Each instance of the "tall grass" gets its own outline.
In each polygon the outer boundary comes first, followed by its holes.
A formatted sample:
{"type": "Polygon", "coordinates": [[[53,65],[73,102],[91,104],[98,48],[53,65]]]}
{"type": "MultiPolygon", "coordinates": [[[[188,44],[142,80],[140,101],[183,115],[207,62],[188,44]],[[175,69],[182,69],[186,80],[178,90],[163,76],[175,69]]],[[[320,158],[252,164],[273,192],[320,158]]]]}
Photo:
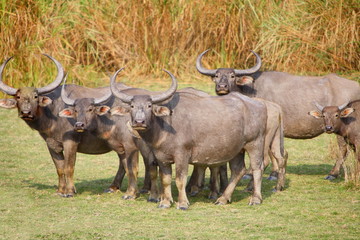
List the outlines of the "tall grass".
{"type": "Polygon", "coordinates": [[[48,74],[43,73],[45,67],[52,64],[41,58],[39,53],[49,53],[60,61],[69,73],[69,79],[78,83],[92,85],[103,84],[93,79],[107,79],[108,74],[123,66],[127,67],[125,73],[131,78],[153,74],[159,77],[162,68],[169,69],[179,77],[180,81],[199,80],[194,64],[197,55],[209,47],[213,50],[206,58],[205,66],[209,67],[232,66],[242,68],[250,66],[254,63],[254,59],[248,50],[252,49],[261,54],[264,64],[263,69],[301,73],[358,72],[360,68],[359,31],[360,21],[359,2],[355,0],[292,0],[280,1],[272,0],[202,1],[144,0],[140,1],[120,0],[111,1],[79,0],[70,1],[0,0],[0,52],[3,59],[10,56],[16,56],[8,77],[3,78],[15,86],[20,84],[41,85],[43,81],[52,81],[48,74]]]}

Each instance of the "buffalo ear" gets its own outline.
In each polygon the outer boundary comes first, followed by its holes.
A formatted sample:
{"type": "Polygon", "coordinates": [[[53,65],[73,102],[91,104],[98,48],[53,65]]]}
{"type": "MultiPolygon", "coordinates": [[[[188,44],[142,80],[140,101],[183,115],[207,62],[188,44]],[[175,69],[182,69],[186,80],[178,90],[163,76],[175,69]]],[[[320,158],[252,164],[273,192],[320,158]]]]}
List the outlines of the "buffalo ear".
{"type": "Polygon", "coordinates": [[[322,113],[318,111],[312,111],[308,112],[309,115],[314,117],[317,118],[322,118],[322,113]]]}
{"type": "Polygon", "coordinates": [[[72,118],[74,117],[74,113],[73,109],[70,108],[67,108],[63,109],[63,110],[59,112],[59,116],[65,118],[72,118]]]}
{"type": "Polygon", "coordinates": [[[101,116],[104,115],[110,111],[110,107],[105,105],[101,106],[96,107],[96,111],[97,115],[101,116]]]}
{"type": "Polygon", "coordinates": [[[16,100],[14,99],[0,99],[0,107],[6,108],[8,109],[15,108],[17,104],[16,100]]]}
{"type": "Polygon", "coordinates": [[[253,83],[254,79],[250,76],[240,76],[242,77],[238,77],[235,82],[236,84],[236,85],[240,86],[249,84],[253,83]]]}
{"type": "Polygon", "coordinates": [[[111,115],[118,115],[122,116],[130,112],[130,108],[128,107],[121,106],[117,106],[112,108],[111,109],[110,111],[111,115]]]}
{"type": "Polygon", "coordinates": [[[349,115],[355,111],[355,109],[353,108],[345,108],[345,109],[341,111],[340,116],[341,118],[345,118],[349,116],[349,115]]]}
{"type": "Polygon", "coordinates": [[[41,107],[45,107],[51,104],[52,102],[52,101],[49,97],[45,96],[39,96],[39,104],[41,107]]]}
{"type": "Polygon", "coordinates": [[[168,108],[164,106],[158,106],[154,105],[152,110],[155,116],[161,117],[164,116],[169,116],[171,114],[171,110],[168,108]]]}

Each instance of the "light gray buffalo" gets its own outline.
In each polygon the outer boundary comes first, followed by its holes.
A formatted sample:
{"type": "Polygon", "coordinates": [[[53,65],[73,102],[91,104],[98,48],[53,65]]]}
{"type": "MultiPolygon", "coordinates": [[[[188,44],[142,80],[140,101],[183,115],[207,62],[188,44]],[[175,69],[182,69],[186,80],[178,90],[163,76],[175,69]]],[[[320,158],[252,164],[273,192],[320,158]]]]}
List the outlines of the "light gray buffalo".
{"type": "Polygon", "coordinates": [[[232,162],[230,183],[222,195],[215,203],[219,204],[225,204],[229,201],[237,183],[245,173],[244,154],[243,148],[248,152],[254,176],[254,191],[249,204],[260,204],[262,200],[261,187],[263,168],[264,147],[267,115],[266,106],[262,103],[237,93],[233,93],[224,97],[204,96],[186,92],[176,92],[177,82],[172,73],[166,72],[171,76],[172,84],[168,90],[158,95],[130,95],[127,90],[119,91],[115,86],[115,79],[120,70],[114,74],[111,84],[111,89],[114,95],[128,106],[116,106],[111,109],[112,114],[122,115],[131,114],[131,127],[138,132],[141,137],[154,153],[161,171],[162,192],[159,207],[164,208],[170,207],[173,200],[171,192],[171,164],[175,163],[176,175],[176,184],[179,191],[177,209],[188,209],[189,203],[185,189],[188,171],[188,164],[211,166],[218,166],[230,161],[232,162]]]}
{"type": "MultiPolygon", "coordinates": [[[[9,108],[17,108],[19,117],[24,120],[29,127],[39,132],[39,133],[46,143],[52,159],[55,165],[58,176],[58,186],[57,193],[62,196],[67,197],[73,196],[76,191],[73,180],[74,168],[76,157],[76,152],[88,154],[101,154],[106,153],[112,150],[106,141],[97,137],[90,133],[79,133],[74,131],[73,128],[75,121],[70,119],[60,118],[58,113],[66,107],[60,96],[61,90],[60,85],[64,77],[64,71],[62,65],[56,60],[50,56],[45,55],[55,63],[58,73],[54,81],[50,84],[44,87],[39,88],[29,87],[22,87],[18,89],[6,85],[2,80],[2,75],[5,67],[11,58],[7,59],[0,67],[0,90],[9,95],[14,96],[14,99],[0,99],[0,107],[9,108]]],[[[91,97],[96,99],[96,101],[101,102],[106,99],[111,92],[109,87],[92,89],[74,85],[67,85],[67,90],[73,94],[73,97],[80,98],[91,97]]],[[[120,163],[118,173],[109,189],[117,190],[120,186],[122,177],[125,173],[122,165],[120,163]]],[[[123,157],[119,155],[120,160],[123,157]]]]}
{"type": "MultiPolygon", "coordinates": [[[[218,95],[228,94],[230,92],[239,92],[248,96],[261,98],[275,103],[281,106],[284,116],[284,131],[285,137],[297,139],[307,139],[315,137],[323,133],[323,127],[322,122],[310,117],[307,113],[313,109],[313,101],[321,102],[326,105],[339,105],[347,101],[352,101],[358,99],[360,95],[360,88],[358,83],[338,76],[335,74],[330,74],[323,76],[298,76],[283,72],[269,71],[261,72],[259,70],[261,66],[261,59],[259,55],[253,52],[257,60],[255,66],[244,70],[229,68],[208,69],[204,68],[201,62],[204,54],[209,51],[207,50],[198,56],[196,63],[197,70],[202,74],[210,76],[215,83],[215,90],[218,95]]],[[[342,153],[342,157],[338,159],[326,179],[335,179],[339,174],[340,168],[343,163],[346,156],[347,149],[346,144],[343,138],[339,136],[338,141],[339,146],[342,153]]]]}
{"type": "Polygon", "coordinates": [[[334,133],[340,136],[345,138],[345,140],[350,146],[356,155],[357,161],[357,173],[356,177],[360,175],[360,99],[352,102],[343,104],[339,106],[323,106],[318,103],[315,104],[317,109],[309,112],[309,116],[310,115],[317,119],[323,120],[323,131],[327,133],[334,133]]]}

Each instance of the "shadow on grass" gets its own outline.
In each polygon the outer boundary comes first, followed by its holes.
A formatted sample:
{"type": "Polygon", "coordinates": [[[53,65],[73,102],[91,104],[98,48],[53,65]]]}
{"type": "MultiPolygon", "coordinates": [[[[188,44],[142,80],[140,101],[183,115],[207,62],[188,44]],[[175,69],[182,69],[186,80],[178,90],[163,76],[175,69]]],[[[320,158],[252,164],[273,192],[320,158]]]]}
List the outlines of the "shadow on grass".
{"type": "MultiPolygon", "coordinates": [[[[87,193],[96,195],[105,193],[104,191],[108,189],[111,184],[113,180],[112,176],[111,178],[98,179],[94,180],[85,180],[75,181],[75,185],[77,192],[78,195],[83,193],[87,193]]],[[[27,184],[27,187],[34,188],[40,190],[49,190],[54,189],[52,190],[56,191],[57,187],[56,185],[37,183],[39,182],[34,182],[31,180],[24,180],[23,183],[27,184]]],[[[120,192],[125,192],[127,187],[127,178],[122,181],[120,192]]],[[[143,183],[144,178],[138,178],[139,182],[138,186],[142,189],[143,183]]]]}
{"type": "Polygon", "coordinates": [[[287,173],[299,175],[324,175],[324,177],[329,173],[332,168],[332,165],[328,164],[321,164],[313,165],[305,164],[302,164],[298,165],[291,165],[286,168],[287,173]]]}

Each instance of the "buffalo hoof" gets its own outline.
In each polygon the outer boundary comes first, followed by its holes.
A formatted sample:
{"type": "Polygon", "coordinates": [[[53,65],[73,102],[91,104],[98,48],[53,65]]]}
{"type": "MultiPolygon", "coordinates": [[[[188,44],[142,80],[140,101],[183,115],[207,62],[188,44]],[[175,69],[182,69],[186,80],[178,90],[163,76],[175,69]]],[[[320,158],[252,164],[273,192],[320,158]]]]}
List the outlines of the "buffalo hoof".
{"type": "Polygon", "coordinates": [[[259,205],[262,203],[260,202],[250,202],[248,205],[250,206],[259,205]]]}
{"type": "Polygon", "coordinates": [[[148,198],[147,202],[148,200],[148,202],[157,203],[159,202],[159,199],[153,198],[148,198]]]}
{"type": "Polygon", "coordinates": [[[189,207],[180,206],[182,207],[177,207],[178,210],[187,210],[188,208],[189,207]]]}
{"type": "Polygon", "coordinates": [[[249,180],[253,178],[254,177],[250,174],[247,174],[243,176],[242,179],[245,180],[249,180]]]}
{"type": "Polygon", "coordinates": [[[190,193],[189,196],[194,197],[200,192],[198,191],[194,191],[190,193]]]}
{"type": "Polygon", "coordinates": [[[250,206],[256,205],[260,205],[262,202],[262,200],[260,198],[256,197],[252,197],[249,203],[250,206]]]}
{"type": "Polygon", "coordinates": [[[69,194],[65,194],[62,196],[66,198],[70,198],[74,197],[74,194],[73,193],[67,193],[69,194]]]}
{"type": "Polygon", "coordinates": [[[276,181],[278,178],[275,176],[271,176],[271,175],[266,179],[272,181],[276,181]]]}
{"type": "Polygon", "coordinates": [[[119,191],[119,189],[115,189],[110,188],[106,189],[105,188],[104,193],[114,193],[119,191]]]}
{"type": "Polygon", "coordinates": [[[215,196],[210,195],[209,197],[208,195],[208,199],[212,200],[216,200],[218,198],[215,196]]]}
{"type": "Polygon", "coordinates": [[[230,200],[225,199],[224,197],[219,197],[221,198],[218,198],[214,204],[217,205],[225,205],[231,202],[230,201],[230,200]]]}
{"type": "Polygon", "coordinates": [[[248,187],[244,189],[244,192],[252,193],[253,191],[253,187],[248,187]]]}
{"type": "Polygon", "coordinates": [[[126,195],[122,197],[122,199],[127,200],[133,200],[136,198],[134,196],[126,195]]]}
{"type": "Polygon", "coordinates": [[[140,192],[140,194],[148,194],[149,192],[149,190],[147,189],[141,189],[140,192]]]}
{"type": "Polygon", "coordinates": [[[330,181],[335,179],[338,177],[333,175],[329,175],[324,178],[326,180],[330,180],[330,181]]]}
{"type": "Polygon", "coordinates": [[[163,204],[159,204],[158,207],[159,208],[163,209],[167,209],[170,208],[170,205],[163,204]]]}

